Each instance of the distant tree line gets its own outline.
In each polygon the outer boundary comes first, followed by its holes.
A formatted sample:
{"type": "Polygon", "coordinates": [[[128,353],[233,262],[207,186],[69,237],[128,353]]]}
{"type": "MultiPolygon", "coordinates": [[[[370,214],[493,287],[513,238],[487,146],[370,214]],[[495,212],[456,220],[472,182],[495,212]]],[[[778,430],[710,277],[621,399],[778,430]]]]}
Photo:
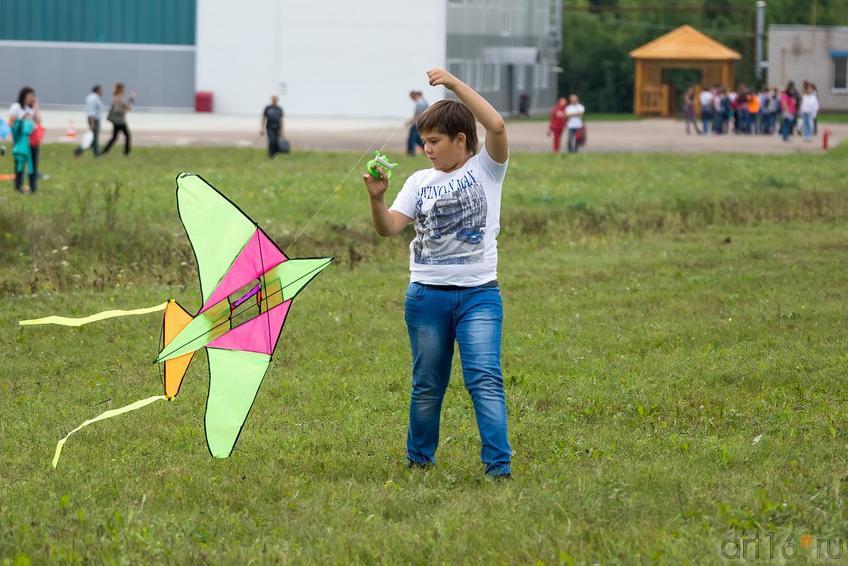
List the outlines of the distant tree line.
{"type": "MultiPolygon", "coordinates": [[[[739,52],[743,56],[736,69],[737,82],[758,86],[755,76],[755,46],[756,0],[563,0],[563,46],[560,56],[562,71],[559,77],[560,94],[578,93],[593,112],[632,112],[635,66],[628,52],[684,24],[688,24],[716,40],[739,52]]],[[[848,25],[848,0],[767,0],[766,15],[766,36],[769,24],[793,24],[848,25]]],[[[678,75],[678,81],[695,81],[696,74],[678,75]]],[[[764,58],[767,54],[767,40],[764,45],[764,58]]]]}

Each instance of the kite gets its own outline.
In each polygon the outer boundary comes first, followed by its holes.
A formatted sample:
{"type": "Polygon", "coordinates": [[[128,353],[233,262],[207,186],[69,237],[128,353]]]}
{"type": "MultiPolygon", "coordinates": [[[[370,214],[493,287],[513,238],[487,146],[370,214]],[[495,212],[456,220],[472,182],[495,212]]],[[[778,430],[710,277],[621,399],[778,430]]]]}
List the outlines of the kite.
{"type": "Polygon", "coordinates": [[[165,394],[141,400],[121,408],[111,410],[85,422],[58,443],[53,463],[55,469],[63,445],[69,436],[88,424],[136,409],[160,399],[173,400],[178,394],[192,359],[197,351],[205,348],[209,367],[209,387],[204,421],[207,446],[213,458],[226,458],[232,453],[270,364],[294,298],[313,278],[331,263],[332,257],[289,259],[258,225],[230,200],[198,175],[182,173],[177,178],[177,209],[196,258],[203,304],[193,316],[174,299],[150,308],[125,311],[107,311],[80,319],[53,316],[35,320],[21,321],[21,325],[45,324],[49,323],[74,326],[118,316],[137,315],[164,310],[161,349],[154,362],[164,365],[162,382],[165,394]]]}

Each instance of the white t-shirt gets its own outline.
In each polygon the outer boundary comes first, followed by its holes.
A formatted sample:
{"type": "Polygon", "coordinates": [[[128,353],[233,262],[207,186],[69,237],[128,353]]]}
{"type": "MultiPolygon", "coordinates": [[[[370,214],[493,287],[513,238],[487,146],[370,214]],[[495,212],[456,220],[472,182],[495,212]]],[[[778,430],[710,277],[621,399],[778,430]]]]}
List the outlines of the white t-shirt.
{"type": "Polygon", "coordinates": [[[566,127],[569,129],[575,129],[583,127],[583,120],[582,116],[585,111],[585,107],[579,103],[577,104],[570,104],[565,108],[566,116],[570,114],[578,114],[568,117],[566,127]]]}
{"type": "Polygon", "coordinates": [[[414,219],[415,237],[410,244],[410,263],[411,281],[425,284],[470,287],[482,285],[497,278],[497,245],[502,187],[508,163],[498,164],[484,149],[471,158],[460,168],[451,172],[443,172],[432,168],[415,172],[408,178],[390,208],[414,219]]]}
{"type": "Polygon", "coordinates": [[[33,108],[29,106],[23,107],[18,103],[14,103],[10,108],[10,116],[13,117],[16,121],[21,119],[28,115],[33,116],[35,113],[33,108]]]}
{"type": "Polygon", "coordinates": [[[800,113],[809,113],[815,118],[819,109],[819,102],[816,94],[815,93],[811,94],[805,94],[802,96],[800,108],[800,113]]]}
{"type": "Polygon", "coordinates": [[[709,90],[702,90],[699,95],[700,103],[702,108],[707,108],[711,106],[714,98],[713,93],[709,90]]]}

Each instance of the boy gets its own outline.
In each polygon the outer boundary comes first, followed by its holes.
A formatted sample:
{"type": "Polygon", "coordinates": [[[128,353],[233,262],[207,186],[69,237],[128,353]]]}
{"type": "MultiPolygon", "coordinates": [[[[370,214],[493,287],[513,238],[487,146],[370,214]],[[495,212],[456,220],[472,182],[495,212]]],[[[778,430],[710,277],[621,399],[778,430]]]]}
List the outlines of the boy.
{"type": "Polygon", "coordinates": [[[496,275],[501,187],[507,169],[508,147],[505,125],[499,113],[477,92],[443,69],[427,71],[430,86],[442,85],[455,93],[460,102],[444,100],[431,105],[416,121],[425,145],[424,150],[433,167],[412,173],[389,209],[383,199],[389,184],[385,174],[378,181],[365,174],[373,224],[380,236],[394,236],[414,221],[416,235],[410,246],[411,282],[406,293],[405,314],[412,352],[413,370],[407,449],[409,467],[432,466],[438,442],[441,405],[450,375],[454,344],[458,342],[465,385],[471,395],[482,443],[481,457],[486,474],[494,478],[509,478],[511,449],[507,437],[507,418],[500,358],[502,323],[502,305],[496,275]],[[475,117],[486,129],[485,147],[478,153],[475,117]]]}

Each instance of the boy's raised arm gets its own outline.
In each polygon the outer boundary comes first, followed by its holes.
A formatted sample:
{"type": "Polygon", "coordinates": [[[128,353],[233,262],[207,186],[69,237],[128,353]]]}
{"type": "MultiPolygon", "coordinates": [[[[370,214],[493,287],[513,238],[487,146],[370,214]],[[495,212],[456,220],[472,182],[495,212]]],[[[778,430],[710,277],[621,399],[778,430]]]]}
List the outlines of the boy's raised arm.
{"type": "Polygon", "coordinates": [[[505,163],[509,156],[506,129],[503,118],[494,107],[472,88],[444,69],[432,69],[427,72],[430,86],[442,85],[454,92],[463,104],[467,106],[486,130],[485,146],[488,153],[498,163],[505,163]]]}

